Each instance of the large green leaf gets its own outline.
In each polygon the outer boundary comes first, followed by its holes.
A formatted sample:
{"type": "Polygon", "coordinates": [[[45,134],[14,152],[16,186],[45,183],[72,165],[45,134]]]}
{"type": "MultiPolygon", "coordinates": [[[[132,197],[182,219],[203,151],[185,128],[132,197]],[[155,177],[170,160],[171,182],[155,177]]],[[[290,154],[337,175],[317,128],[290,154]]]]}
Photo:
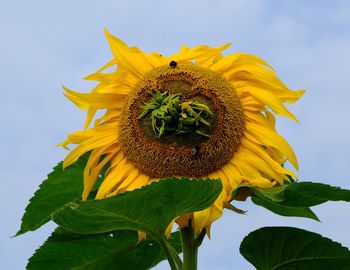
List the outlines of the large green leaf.
{"type": "Polygon", "coordinates": [[[69,202],[80,199],[83,188],[83,172],[87,159],[87,155],[84,155],[74,164],[63,170],[62,162],[59,163],[42,183],[34,195],[30,200],[28,205],[22,218],[21,228],[16,235],[19,235],[29,231],[34,231],[51,219],[51,214],[53,211],[69,202]]]}
{"type": "Polygon", "coordinates": [[[252,201],[256,204],[265,208],[279,215],[286,216],[292,216],[310,218],[319,221],[318,217],[315,214],[310,208],[306,207],[294,207],[286,206],[281,204],[275,203],[269,200],[253,196],[252,197],[252,201]]]}
{"type": "Polygon", "coordinates": [[[350,201],[350,190],[343,189],[320,183],[304,182],[295,182],[281,187],[277,187],[262,189],[250,186],[241,186],[233,195],[234,198],[241,193],[247,194],[247,191],[251,193],[252,201],[257,204],[264,207],[277,214],[287,216],[296,216],[312,218],[318,220],[316,216],[309,208],[309,207],[321,204],[330,201],[350,201]]]}
{"type": "Polygon", "coordinates": [[[119,230],[136,230],[145,232],[157,238],[163,235],[169,223],[175,218],[186,213],[202,210],[212,205],[222,190],[221,182],[217,180],[192,180],[186,179],[168,178],[136,190],[130,192],[126,192],[116,196],[101,200],[82,201],[74,203],[70,203],[55,211],[52,217],[54,221],[68,231],[84,234],[92,234],[101,233],[119,230]]]}
{"type": "Polygon", "coordinates": [[[297,228],[287,227],[265,227],[252,232],[241,242],[240,251],[243,256],[259,270],[320,270],[350,270],[350,251],[346,248],[335,242],[318,234],[297,228]]]}
{"type": "MultiPolygon", "coordinates": [[[[80,270],[97,269],[101,270],[118,269],[133,269],[137,270],[150,269],[161,261],[166,258],[157,242],[150,240],[142,241],[138,243],[137,233],[133,231],[121,231],[96,235],[82,235],[66,232],[59,228],[47,240],[35,253],[29,260],[27,267],[28,270],[66,270],[71,269],[80,270]]],[[[172,234],[170,242],[179,254],[181,251],[181,241],[180,234],[177,232],[172,234]]]]}

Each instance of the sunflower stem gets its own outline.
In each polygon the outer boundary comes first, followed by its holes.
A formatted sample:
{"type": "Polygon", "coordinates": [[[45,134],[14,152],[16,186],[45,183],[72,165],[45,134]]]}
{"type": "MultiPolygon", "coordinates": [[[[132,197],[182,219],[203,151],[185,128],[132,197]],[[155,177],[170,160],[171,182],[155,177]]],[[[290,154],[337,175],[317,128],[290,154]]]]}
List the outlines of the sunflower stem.
{"type": "Polygon", "coordinates": [[[198,249],[203,239],[202,232],[197,239],[190,219],[189,222],[188,226],[181,229],[182,242],[183,248],[183,270],[197,270],[198,249]]]}

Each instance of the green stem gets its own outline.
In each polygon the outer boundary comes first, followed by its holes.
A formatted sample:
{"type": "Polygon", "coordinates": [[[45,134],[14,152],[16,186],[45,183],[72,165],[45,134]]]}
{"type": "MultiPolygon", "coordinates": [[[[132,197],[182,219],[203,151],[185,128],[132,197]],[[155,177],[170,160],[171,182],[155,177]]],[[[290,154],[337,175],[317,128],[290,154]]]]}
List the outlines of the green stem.
{"type": "Polygon", "coordinates": [[[177,252],[171,244],[167,241],[166,240],[166,244],[170,253],[171,256],[175,263],[177,267],[177,269],[182,270],[183,266],[182,261],[177,252]]]}
{"type": "Polygon", "coordinates": [[[197,239],[195,234],[194,229],[191,224],[191,219],[188,226],[181,229],[181,233],[183,245],[183,270],[197,270],[198,249],[203,239],[205,234],[205,233],[204,229],[199,235],[197,239]]]}
{"type": "MultiPolygon", "coordinates": [[[[169,246],[167,244],[166,240],[163,238],[159,239],[158,240],[158,241],[160,245],[166,256],[170,266],[171,270],[179,270],[181,269],[181,265],[179,268],[179,262],[174,257],[174,256],[173,252],[169,250],[169,246]]],[[[181,263],[181,260],[180,261],[181,263]]]]}

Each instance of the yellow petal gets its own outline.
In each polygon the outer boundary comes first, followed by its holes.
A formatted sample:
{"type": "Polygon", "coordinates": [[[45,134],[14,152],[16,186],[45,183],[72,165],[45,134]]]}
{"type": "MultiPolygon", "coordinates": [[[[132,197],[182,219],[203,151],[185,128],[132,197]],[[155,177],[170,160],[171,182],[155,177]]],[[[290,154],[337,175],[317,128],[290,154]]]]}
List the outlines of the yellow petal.
{"type": "Polygon", "coordinates": [[[255,98],[251,96],[245,96],[240,98],[243,109],[246,110],[256,112],[258,111],[259,112],[263,110],[264,110],[264,105],[259,101],[255,98]]]}
{"type": "Polygon", "coordinates": [[[124,107],[126,95],[117,93],[107,93],[103,94],[95,93],[79,93],[71,90],[66,87],[63,87],[66,92],[64,95],[73,102],[81,109],[89,109],[91,105],[95,109],[120,109],[124,107]]]}
{"type": "Polygon", "coordinates": [[[110,46],[119,68],[125,69],[129,72],[136,78],[140,79],[146,72],[153,68],[148,61],[141,57],[138,50],[133,50],[133,48],[129,48],[124,42],[112,35],[105,29],[105,34],[109,42],[110,46]]]}
{"type": "Polygon", "coordinates": [[[271,187],[274,185],[271,180],[264,177],[258,172],[255,168],[248,164],[235,159],[234,164],[240,172],[242,176],[243,180],[253,185],[254,185],[265,188],[266,187],[271,187]]]}
{"type": "Polygon", "coordinates": [[[114,193],[109,194],[112,196],[125,191],[127,186],[128,186],[137,179],[138,174],[139,176],[139,172],[136,168],[132,168],[134,169],[129,171],[131,172],[127,174],[125,178],[118,187],[118,188],[114,189],[116,190],[112,192],[114,193]]]}
{"type": "Polygon", "coordinates": [[[191,48],[189,48],[185,45],[182,46],[180,50],[177,54],[171,56],[170,59],[172,59],[181,63],[182,62],[190,62],[191,60],[195,60],[196,64],[202,66],[208,66],[212,64],[216,58],[220,55],[222,51],[229,47],[232,43],[228,43],[217,47],[202,46],[198,46],[191,48]]]}
{"type": "Polygon", "coordinates": [[[203,210],[195,212],[194,213],[194,227],[195,233],[200,233],[206,224],[209,217],[210,212],[210,208],[208,208],[203,210]]]}
{"type": "Polygon", "coordinates": [[[95,136],[88,139],[83,142],[68,154],[63,163],[64,168],[70,165],[78,160],[80,156],[89,151],[106,145],[111,144],[117,141],[119,135],[115,132],[101,132],[101,133],[95,136]]]}
{"type": "MultiPolygon", "coordinates": [[[[99,125],[107,123],[112,120],[113,120],[114,123],[118,122],[118,121],[120,117],[121,111],[119,110],[108,110],[104,115],[96,120],[94,124],[94,128],[97,128],[99,125]]],[[[117,126],[116,124],[115,126],[117,126]]]]}
{"type": "Polygon", "coordinates": [[[146,233],[139,231],[138,232],[138,242],[143,241],[141,240],[146,240],[146,233]]]}
{"type": "Polygon", "coordinates": [[[274,130],[268,127],[256,124],[251,122],[247,122],[246,125],[247,128],[246,131],[247,136],[252,135],[249,137],[251,137],[259,141],[264,145],[271,146],[279,150],[282,154],[286,156],[292,165],[297,169],[298,169],[298,164],[296,156],[294,152],[288,142],[274,130]]]}
{"type": "Polygon", "coordinates": [[[127,191],[131,191],[137,188],[143,187],[143,186],[147,185],[149,180],[149,176],[146,175],[142,173],[140,173],[134,180],[133,182],[128,185],[127,190],[127,191]]]}
{"type": "Polygon", "coordinates": [[[120,184],[122,184],[126,177],[135,170],[135,168],[132,164],[128,163],[120,163],[119,165],[112,169],[105,179],[102,183],[96,195],[96,198],[99,199],[111,196],[112,196],[118,193],[114,190],[116,190],[120,184]]]}
{"type": "MultiPolygon", "coordinates": [[[[104,157],[102,161],[98,163],[97,167],[95,162],[98,160],[95,160],[94,164],[87,164],[84,171],[84,188],[82,196],[82,200],[86,200],[98,177],[100,173],[106,164],[112,159],[115,154],[113,153],[105,156],[104,157]]],[[[97,153],[96,156],[101,157],[101,153],[97,153]]],[[[93,156],[93,153],[90,155],[93,156]]],[[[91,156],[89,160],[92,158],[91,156]]]]}
{"type": "Polygon", "coordinates": [[[269,179],[273,179],[283,181],[285,177],[286,171],[282,174],[278,171],[274,170],[268,162],[264,159],[263,159],[248,149],[241,147],[237,152],[235,155],[234,159],[234,163],[237,164],[237,161],[242,162],[248,164],[256,170],[262,173],[265,177],[268,176],[269,179]]]}
{"type": "Polygon", "coordinates": [[[232,163],[232,159],[231,162],[229,162],[222,167],[221,170],[223,171],[230,183],[231,188],[231,192],[235,189],[236,189],[239,184],[241,184],[242,180],[241,174],[239,172],[236,167],[231,164],[232,163]]]}
{"type": "Polygon", "coordinates": [[[84,130],[87,130],[97,110],[98,109],[90,106],[88,110],[87,116],[84,126],[84,130]]]}
{"type": "Polygon", "coordinates": [[[290,175],[291,176],[296,177],[295,173],[290,170],[287,169],[281,166],[283,165],[278,163],[270,157],[265,150],[263,150],[261,146],[253,142],[248,139],[244,139],[244,143],[241,143],[246,147],[254,153],[256,154],[265,160],[273,169],[282,174],[290,175]]]}
{"type": "Polygon", "coordinates": [[[279,99],[275,97],[275,95],[267,91],[253,87],[248,87],[244,88],[240,88],[241,91],[246,91],[250,93],[253,96],[261,102],[269,107],[277,114],[285,116],[297,122],[299,122],[295,116],[285,108],[285,107],[279,99]]]}
{"type": "Polygon", "coordinates": [[[175,220],[172,220],[168,226],[167,227],[165,233],[166,238],[169,239],[171,236],[172,231],[174,224],[175,220]]]}

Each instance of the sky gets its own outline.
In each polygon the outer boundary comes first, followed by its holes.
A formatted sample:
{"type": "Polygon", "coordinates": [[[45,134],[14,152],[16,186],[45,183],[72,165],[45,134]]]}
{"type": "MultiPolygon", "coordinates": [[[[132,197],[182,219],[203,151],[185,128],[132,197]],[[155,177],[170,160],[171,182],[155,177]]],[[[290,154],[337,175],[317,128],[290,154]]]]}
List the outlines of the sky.
{"type": "MultiPolygon", "coordinates": [[[[350,189],[349,169],[350,95],[350,1],[252,0],[201,0],[109,1],[105,0],[45,1],[0,0],[0,88],[2,99],[0,109],[1,133],[1,151],[0,160],[2,193],[0,199],[1,230],[0,235],[0,269],[24,269],[28,259],[34,251],[50,234],[54,227],[51,222],[36,231],[11,239],[20,226],[20,220],[29,199],[57,162],[64,159],[67,151],[55,146],[65,138],[67,134],[83,127],[85,112],[79,110],[63,96],[61,85],[65,85],[75,90],[89,91],[94,85],[81,79],[96,70],[111,59],[111,53],[103,32],[104,27],[130,45],[138,46],[147,52],[158,51],[165,55],[175,53],[183,42],[190,46],[202,44],[217,46],[227,42],[233,42],[226,54],[241,51],[257,55],[268,61],[276,70],[281,79],[292,89],[307,89],[306,94],[298,103],[288,107],[300,119],[300,125],[280,117],[277,129],[292,145],[299,159],[300,169],[298,173],[300,181],[313,181],[326,183],[350,189]]],[[[238,251],[241,240],[251,231],[264,226],[295,226],[316,232],[340,242],[350,248],[350,204],[339,202],[328,203],[314,208],[322,222],[303,219],[280,217],[248,202],[237,204],[241,208],[248,211],[246,215],[225,211],[223,217],[212,225],[211,240],[205,240],[199,254],[199,270],[249,270],[255,268],[242,258],[238,251]]],[[[168,269],[167,263],[161,263],[156,269],[168,269]]]]}

